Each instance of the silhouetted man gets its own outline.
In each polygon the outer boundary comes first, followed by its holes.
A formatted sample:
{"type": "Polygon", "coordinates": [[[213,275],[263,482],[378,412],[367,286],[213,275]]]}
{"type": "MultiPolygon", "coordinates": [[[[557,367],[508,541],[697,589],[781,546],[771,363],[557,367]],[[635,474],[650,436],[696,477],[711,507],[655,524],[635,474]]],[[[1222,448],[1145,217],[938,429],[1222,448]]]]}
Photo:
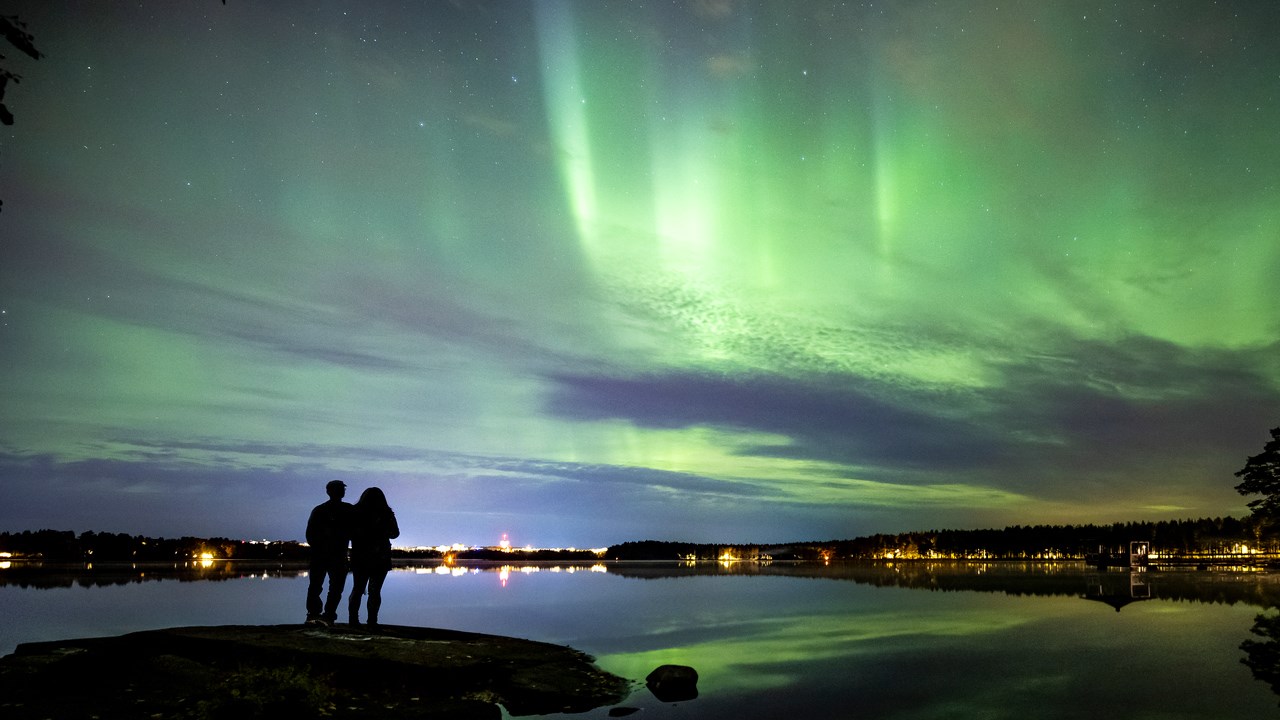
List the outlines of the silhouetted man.
{"type": "Polygon", "coordinates": [[[325,486],[330,499],[314,508],[310,515],[306,531],[306,538],[311,550],[309,581],[306,602],[307,624],[319,624],[332,625],[335,621],[348,571],[347,549],[350,538],[353,506],[342,501],[346,487],[344,482],[334,479],[325,486]],[[323,606],[321,602],[321,590],[327,576],[328,590],[323,606]]]}

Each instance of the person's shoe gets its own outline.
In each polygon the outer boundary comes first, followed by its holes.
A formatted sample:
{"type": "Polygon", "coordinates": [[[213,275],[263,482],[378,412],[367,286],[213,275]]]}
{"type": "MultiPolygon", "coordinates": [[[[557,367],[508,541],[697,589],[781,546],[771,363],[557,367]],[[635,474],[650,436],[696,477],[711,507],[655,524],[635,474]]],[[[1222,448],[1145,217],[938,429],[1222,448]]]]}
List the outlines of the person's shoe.
{"type": "Polygon", "coordinates": [[[322,616],[321,623],[327,627],[330,627],[336,624],[336,615],[331,615],[327,614],[322,616]]]}
{"type": "Polygon", "coordinates": [[[349,619],[349,625],[354,626],[359,626],[362,624],[359,619],[358,616],[353,614],[349,619]]]}
{"type": "Polygon", "coordinates": [[[304,626],[309,626],[324,625],[323,621],[321,617],[317,615],[311,615],[309,614],[304,622],[304,626]]]}

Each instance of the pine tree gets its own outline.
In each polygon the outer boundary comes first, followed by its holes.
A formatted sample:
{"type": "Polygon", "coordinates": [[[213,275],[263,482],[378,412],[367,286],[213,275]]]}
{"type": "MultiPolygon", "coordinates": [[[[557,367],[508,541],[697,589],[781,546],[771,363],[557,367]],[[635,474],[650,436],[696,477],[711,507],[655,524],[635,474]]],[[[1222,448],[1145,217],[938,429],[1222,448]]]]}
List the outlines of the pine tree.
{"type": "Polygon", "coordinates": [[[1271,518],[1280,518],[1280,427],[1271,430],[1272,441],[1267,442],[1262,453],[1249,458],[1244,468],[1233,474],[1244,479],[1234,488],[1242,495],[1261,495],[1262,497],[1249,501],[1248,506],[1255,515],[1271,518]]]}

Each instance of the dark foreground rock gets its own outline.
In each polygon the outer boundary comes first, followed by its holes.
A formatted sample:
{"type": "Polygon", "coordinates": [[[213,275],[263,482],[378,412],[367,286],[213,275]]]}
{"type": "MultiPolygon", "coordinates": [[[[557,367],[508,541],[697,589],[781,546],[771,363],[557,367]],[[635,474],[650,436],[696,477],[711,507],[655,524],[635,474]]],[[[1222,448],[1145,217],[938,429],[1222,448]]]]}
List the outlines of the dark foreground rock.
{"type": "Polygon", "coordinates": [[[0,659],[0,715],[8,720],[35,718],[300,718],[500,718],[499,703],[512,715],[579,712],[618,703],[630,693],[630,682],[595,668],[591,657],[567,647],[505,637],[417,627],[381,626],[375,631],[340,625],[330,629],[295,626],[234,626],[178,628],[134,633],[116,637],[22,644],[13,654],[0,659]]]}
{"type": "Polygon", "coordinates": [[[646,685],[653,695],[663,702],[677,702],[695,699],[698,695],[697,685],[698,675],[695,669],[688,666],[665,664],[654,669],[646,678],[646,685]]]}

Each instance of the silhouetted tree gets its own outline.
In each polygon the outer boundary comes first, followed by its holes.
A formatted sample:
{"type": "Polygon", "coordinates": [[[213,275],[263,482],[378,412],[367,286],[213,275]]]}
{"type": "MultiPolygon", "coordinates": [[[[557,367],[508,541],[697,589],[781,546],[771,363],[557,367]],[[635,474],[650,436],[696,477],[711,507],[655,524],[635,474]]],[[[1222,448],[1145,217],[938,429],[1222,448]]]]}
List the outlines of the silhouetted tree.
{"type": "Polygon", "coordinates": [[[1247,639],[1239,646],[1247,655],[1240,661],[1249,668],[1256,679],[1267,683],[1276,694],[1280,694],[1280,616],[1264,613],[1256,616],[1251,633],[1261,639],[1247,639]]]}
{"type": "MultiPolygon", "coordinates": [[[[11,45],[33,59],[39,60],[43,55],[34,45],[34,36],[28,32],[26,23],[20,20],[15,16],[0,16],[0,34],[11,45]]],[[[17,85],[21,80],[21,76],[7,68],[3,62],[8,58],[0,52],[0,124],[11,126],[14,122],[14,117],[12,113],[3,102],[5,91],[10,80],[17,85]]],[[[226,5],[226,0],[222,0],[222,4],[226,5]]],[[[4,203],[0,201],[0,209],[4,203]]]]}
{"type": "Polygon", "coordinates": [[[1265,444],[1263,452],[1249,458],[1244,468],[1233,474],[1244,479],[1234,488],[1242,495],[1261,495],[1262,497],[1249,502],[1248,506],[1254,514],[1269,519],[1280,519],[1280,427],[1270,430],[1272,440],[1265,444]]]}
{"type": "MultiPolygon", "coordinates": [[[[26,24],[14,16],[0,16],[0,33],[11,45],[30,57],[37,60],[43,55],[35,48],[33,36],[26,29],[26,24]]],[[[0,65],[0,123],[7,125],[13,125],[14,117],[3,101],[5,92],[10,81],[17,85],[21,80],[21,76],[11,70],[5,65],[0,65]]],[[[7,59],[4,54],[0,54],[0,63],[7,59]]],[[[4,204],[0,200],[0,207],[4,204]]]]}
{"type": "MultiPolygon", "coordinates": [[[[38,60],[42,55],[34,45],[34,38],[26,29],[26,24],[14,16],[0,16],[0,32],[11,45],[30,57],[38,60]]],[[[9,82],[19,83],[22,77],[5,67],[0,67],[0,123],[12,126],[14,119],[13,115],[3,103],[4,94],[9,82]]],[[[6,56],[0,53],[0,61],[6,60],[6,56]]]]}

